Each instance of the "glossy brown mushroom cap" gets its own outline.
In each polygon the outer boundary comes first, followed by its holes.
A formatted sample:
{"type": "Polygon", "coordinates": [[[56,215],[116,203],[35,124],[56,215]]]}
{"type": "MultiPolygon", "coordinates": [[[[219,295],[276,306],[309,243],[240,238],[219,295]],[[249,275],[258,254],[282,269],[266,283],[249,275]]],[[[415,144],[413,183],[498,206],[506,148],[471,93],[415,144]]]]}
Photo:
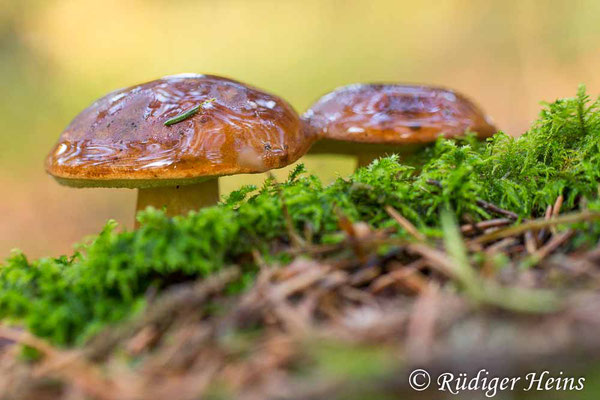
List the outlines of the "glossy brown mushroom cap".
{"type": "Polygon", "coordinates": [[[489,137],[495,133],[496,129],[480,109],[465,97],[453,91],[440,88],[421,86],[411,86],[395,84],[356,84],[340,88],[322,97],[303,116],[309,126],[321,139],[372,144],[404,145],[411,144],[425,144],[435,141],[439,136],[452,137],[462,136],[467,129],[477,133],[479,137],[489,137]]]}
{"type": "Polygon", "coordinates": [[[168,77],[113,92],[97,101],[78,115],[64,131],[46,159],[46,170],[61,183],[74,186],[141,187],[194,183],[211,177],[241,173],[256,173],[288,165],[304,155],[312,142],[305,132],[297,114],[288,103],[280,98],[235,81],[215,76],[186,74],[168,77]],[[202,105],[196,115],[170,126],[164,126],[166,121],[198,105],[202,105]]]}

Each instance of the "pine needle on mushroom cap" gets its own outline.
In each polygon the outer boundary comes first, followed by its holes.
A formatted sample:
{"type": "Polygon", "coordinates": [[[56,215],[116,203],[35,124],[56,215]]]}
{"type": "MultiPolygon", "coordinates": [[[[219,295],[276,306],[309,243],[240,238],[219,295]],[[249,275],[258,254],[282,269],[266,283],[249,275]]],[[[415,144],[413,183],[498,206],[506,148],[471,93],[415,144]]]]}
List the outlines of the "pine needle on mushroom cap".
{"type": "Polygon", "coordinates": [[[192,183],[224,175],[261,172],[286,166],[304,155],[311,143],[304,130],[295,111],[285,100],[237,81],[212,75],[182,74],[167,77],[115,91],[99,99],[75,117],[63,132],[46,160],[46,170],[62,184],[79,187],[117,187],[140,188],[192,183]]]}
{"type": "Polygon", "coordinates": [[[168,215],[178,215],[217,203],[219,198],[218,180],[220,176],[245,173],[258,173],[286,166],[305,154],[312,142],[297,114],[289,104],[278,97],[233,80],[215,76],[192,74],[180,74],[115,91],[103,97],[81,112],[63,132],[46,159],[46,169],[60,184],[76,187],[121,187],[138,189],[137,211],[147,207],[166,208],[168,215]]]}

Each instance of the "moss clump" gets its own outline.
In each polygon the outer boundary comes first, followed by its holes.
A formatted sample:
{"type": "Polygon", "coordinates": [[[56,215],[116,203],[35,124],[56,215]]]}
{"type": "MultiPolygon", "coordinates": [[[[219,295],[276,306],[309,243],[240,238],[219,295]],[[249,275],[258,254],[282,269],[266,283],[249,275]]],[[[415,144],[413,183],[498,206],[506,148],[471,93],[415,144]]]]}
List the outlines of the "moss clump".
{"type": "MultiPolygon", "coordinates": [[[[14,253],[0,269],[0,319],[23,322],[29,330],[60,345],[78,344],[107,324],[122,320],[144,306],[144,295],[151,288],[161,289],[174,283],[204,277],[230,263],[245,264],[244,282],[250,282],[256,267],[246,256],[255,248],[269,258],[282,256],[279,249],[290,241],[287,215],[295,231],[304,233],[315,243],[335,242],[340,239],[338,215],[343,215],[354,221],[365,221],[376,227],[397,226],[383,208],[391,205],[428,235],[441,235],[439,214],[442,209],[453,209],[458,219],[481,220],[491,217],[478,200],[484,200],[524,217],[539,216],[561,193],[565,198],[563,210],[585,207],[599,209],[598,190],[600,163],[600,101],[591,102],[582,87],[575,98],[563,99],[546,105],[530,131],[516,140],[500,132],[485,144],[477,143],[471,136],[460,142],[441,140],[418,156],[416,167],[402,164],[394,156],[377,161],[346,179],[340,179],[325,188],[315,176],[305,174],[303,167],[298,167],[283,184],[268,179],[262,188],[246,187],[230,195],[222,204],[181,217],[169,218],[161,211],[150,209],[138,214],[142,228],[131,232],[116,232],[116,223],[110,222],[96,238],[71,257],[47,258],[30,261],[21,253],[14,253]]],[[[597,239],[600,227],[593,228],[573,238],[572,246],[597,239]]]]}

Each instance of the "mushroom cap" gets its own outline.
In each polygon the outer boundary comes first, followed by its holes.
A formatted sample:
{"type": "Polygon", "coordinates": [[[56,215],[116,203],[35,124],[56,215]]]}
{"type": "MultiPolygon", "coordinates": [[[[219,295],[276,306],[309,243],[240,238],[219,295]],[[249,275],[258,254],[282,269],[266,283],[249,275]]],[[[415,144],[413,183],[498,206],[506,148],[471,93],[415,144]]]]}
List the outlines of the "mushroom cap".
{"type": "Polygon", "coordinates": [[[304,128],[298,115],[286,101],[278,97],[229,79],[208,75],[182,74],[167,77],[139,85],[115,91],[98,100],[79,114],[63,132],[46,160],[46,170],[62,184],[80,187],[142,187],[165,186],[194,183],[213,177],[242,173],[256,173],[288,165],[304,155],[312,143],[312,138],[304,128]],[[164,122],[199,105],[199,112],[169,127],[164,122]]]}
{"type": "MultiPolygon", "coordinates": [[[[392,84],[355,84],[339,88],[323,96],[304,114],[303,118],[309,127],[319,138],[328,142],[337,141],[354,142],[375,147],[379,145],[396,145],[400,146],[426,144],[434,141],[440,136],[451,138],[461,136],[468,130],[476,132],[481,139],[495,134],[496,129],[489,118],[473,103],[462,95],[450,90],[435,87],[392,84]]],[[[353,146],[359,152],[361,147],[353,146]]],[[[351,146],[345,145],[344,150],[351,146]]]]}

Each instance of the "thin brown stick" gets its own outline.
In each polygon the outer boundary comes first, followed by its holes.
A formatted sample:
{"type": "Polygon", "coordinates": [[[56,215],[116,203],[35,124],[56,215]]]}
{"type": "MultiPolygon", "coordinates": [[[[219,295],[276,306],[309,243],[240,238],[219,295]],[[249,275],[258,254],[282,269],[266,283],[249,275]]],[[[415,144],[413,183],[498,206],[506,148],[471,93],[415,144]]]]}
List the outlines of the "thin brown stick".
{"type": "Polygon", "coordinates": [[[56,349],[45,341],[33,335],[26,331],[18,329],[11,328],[0,324],[0,338],[8,339],[10,341],[31,347],[39,351],[45,355],[54,355],[57,353],[56,349]]]}
{"type": "Polygon", "coordinates": [[[277,181],[276,177],[269,171],[268,175],[271,180],[275,183],[274,187],[281,202],[284,221],[288,235],[293,246],[299,248],[303,248],[307,245],[305,241],[296,231],[293,224],[293,221],[290,214],[282,191],[280,185],[277,181]]]}
{"type": "Polygon", "coordinates": [[[538,230],[542,228],[563,224],[570,224],[579,222],[596,220],[600,219],[600,212],[582,211],[584,212],[569,214],[548,219],[538,219],[525,222],[519,225],[509,227],[480,236],[472,240],[473,243],[483,243],[511,236],[517,235],[529,230],[538,230]]]}
{"type": "Polygon", "coordinates": [[[478,205],[488,211],[501,215],[505,216],[511,219],[515,220],[519,218],[517,214],[513,212],[503,209],[493,204],[480,199],[476,200],[477,205],[478,205]]]}
{"type": "Polygon", "coordinates": [[[261,269],[265,269],[269,267],[268,266],[259,251],[255,248],[251,249],[251,254],[255,264],[261,269]]]}
{"type": "Polygon", "coordinates": [[[564,199],[563,195],[562,194],[557,197],[557,198],[552,209],[552,216],[556,217],[557,216],[561,213],[560,212],[564,199]]]}
{"type": "Polygon", "coordinates": [[[526,231],[524,235],[525,247],[528,253],[530,254],[534,254],[537,250],[537,246],[533,232],[533,231],[529,230],[527,231],[526,231]]]}
{"type": "MultiPolygon", "coordinates": [[[[555,217],[559,215],[562,207],[563,201],[563,196],[562,194],[558,196],[557,197],[554,204],[552,208],[552,217],[555,217]]],[[[555,235],[557,234],[557,231],[555,226],[550,226],[550,230],[554,236],[555,235]]]]}
{"type": "Polygon", "coordinates": [[[338,224],[341,230],[345,232],[348,238],[347,242],[350,246],[360,261],[362,263],[366,261],[365,250],[363,247],[362,233],[363,234],[367,233],[367,231],[361,232],[357,232],[355,226],[349,218],[338,208],[336,208],[335,211],[338,217],[338,224]]]}
{"type": "Polygon", "coordinates": [[[380,292],[384,289],[394,284],[399,283],[413,292],[420,293],[427,289],[427,280],[423,278],[421,274],[419,274],[417,269],[413,267],[405,267],[407,268],[392,271],[385,275],[379,277],[369,285],[369,291],[375,294],[380,292]]]}
{"type": "MultiPolygon", "coordinates": [[[[499,215],[502,215],[515,220],[519,218],[517,214],[508,210],[503,209],[489,202],[479,199],[476,200],[477,205],[488,211],[495,213],[499,215]]],[[[426,182],[429,184],[437,187],[441,189],[444,187],[440,182],[436,180],[431,179],[426,182]]]]}
{"type": "Polygon", "coordinates": [[[414,225],[400,214],[396,209],[389,205],[385,206],[385,211],[404,229],[414,238],[419,241],[426,241],[426,237],[420,232],[417,229],[414,225]]]}
{"type": "Polygon", "coordinates": [[[416,243],[407,246],[407,249],[412,252],[421,255],[426,260],[428,265],[445,276],[450,277],[454,277],[454,267],[453,263],[447,254],[428,245],[416,243]]]}
{"type": "MultiPolygon", "coordinates": [[[[538,231],[538,241],[539,243],[543,242],[547,234],[547,230],[544,228],[538,231]]],[[[548,220],[552,217],[552,213],[553,209],[552,205],[548,205],[546,209],[544,219],[548,220]]]]}
{"type": "Polygon", "coordinates": [[[515,237],[507,237],[486,247],[485,251],[489,254],[495,252],[503,251],[519,242],[518,241],[515,237]]]}
{"type": "Polygon", "coordinates": [[[349,284],[353,286],[358,286],[370,282],[375,279],[381,275],[381,269],[377,266],[371,266],[373,267],[364,268],[351,275],[349,279],[349,284]]]}
{"type": "Polygon", "coordinates": [[[554,251],[568,240],[574,233],[573,229],[569,229],[565,231],[558,234],[554,235],[550,241],[533,254],[536,259],[537,264],[538,263],[554,251]]]}
{"type": "Polygon", "coordinates": [[[331,269],[327,266],[318,267],[316,264],[315,267],[310,269],[303,273],[292,277],[283,282],[276,285],[271,288],[271,297],[275,300],[282,300],[286,298],[290,295],[307,287],[312,285],[324,277],[331,269]]]}
{"type": "Polygon", "coordinates": [[[292,218],[287,207],[283,193],[279,187],[277,186],[278,193],[281,200],[282,208],[283,215],[286,228],[288,235],[293,246],[297,248],[303,248],[306,246],[306,242],[296,231],[294,227],[292,218]]]}
{"type": "Polygon", "coordinates": [[[439,289],[436,283],[431,283],[422,293],[417,299],[414,305],[408,321],[406,343],[406,347],[411,359],[419,363],[427,363],[433,356],[433,344],[435,341],[435,328],[438,317],[442,309],[440,302],[439,289]]]}
{"type": "Polygon", "coordinates": [[[513,220],[506,218],[500,218],[478,222],[474,224],[466,224],[461,227],[461,233],[465,234],[469,234],[483,231],[487,229],[505,226],[511,224],[513,220]]]}

